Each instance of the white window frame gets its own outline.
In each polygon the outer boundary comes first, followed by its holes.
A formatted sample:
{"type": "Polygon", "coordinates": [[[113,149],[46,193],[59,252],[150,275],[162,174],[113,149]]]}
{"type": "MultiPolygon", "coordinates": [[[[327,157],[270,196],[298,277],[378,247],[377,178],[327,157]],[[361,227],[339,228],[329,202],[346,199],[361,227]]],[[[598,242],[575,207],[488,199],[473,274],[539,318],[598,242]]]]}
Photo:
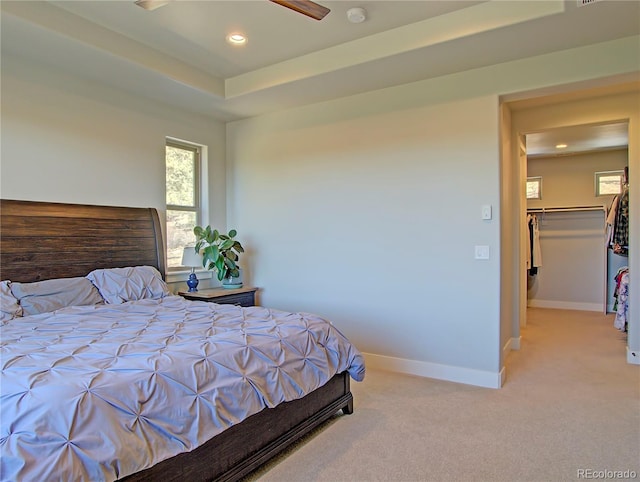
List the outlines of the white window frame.
{"type": "Polygon", "coordinates": [[[537,199],[542,199],[542,177],[540,176],[535,176],[533,177],[527,177],[526,184],[527,182],[527,188],[525,191],[527,200],[532,199],[536,200],[537,199]],[[529,189],[528,190],[529,183],[536,183],[538,186],[537,191],[538,195],[534,197],[531,197],[528,195],[529,189]]]}
{"type": "Polygon", "coordinates": [[[622,187],[624,180],[624,170],[614,170],[610,171],[603,171],[595,172],[594,176],[595,188],[595,197],[605,196],[609,196],[619,194],[622,192],[622,187]],[[614,193],[601,193],[601,178],[605,177],[619,177],[619,188],[618,192],[614,193]]]}
{"type": "MultiPolygon", "coordinates": [[[[167,146],[192,151],[195,157],[194,176],[194,206],[182,205],[166,204],[166,211],[173,211],[196,212],[196,224],[201,226],[203,218],[203,199],[201,187],[202,183],[202,176],[203,168],[202,164],[203,154],[203,146],[188,142],[171,138],[167,138],[165,144],[167,146]]],[[[167,272],[172,272],[174,273],[189,270],[182,266],[169,266],[167,261],[167,272]]],[[[165,242],[165,248],[168,253],[168,238],[165,242]]],[[[167,222],[165,218],[165,232],[167,232],[167,222]]],[[[165,194],[167,188],[165,182],[165,194]]]]}

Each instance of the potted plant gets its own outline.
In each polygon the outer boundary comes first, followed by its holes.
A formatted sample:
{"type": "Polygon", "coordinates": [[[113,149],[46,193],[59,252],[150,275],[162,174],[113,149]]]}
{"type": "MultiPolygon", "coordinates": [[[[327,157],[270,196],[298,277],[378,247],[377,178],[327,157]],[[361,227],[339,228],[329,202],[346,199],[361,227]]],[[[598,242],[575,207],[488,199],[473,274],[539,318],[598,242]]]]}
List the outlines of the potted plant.
{"type": "Polygon", "coordinates": [[[238,287],[243,284],[239,282],[240,274],[240,269],[238,265],[239,254],[245,252],[240,242],[235,239],[237,232],[234,228],[226,234],[222,234],[208,226],[204,228],[200,226],[195,226],[194,231],[197,241],[195,247],[195,251],[203,254],[203,267],[210,270],[214,268],[217,272],[217,278],[226,287],[238,287]]]}

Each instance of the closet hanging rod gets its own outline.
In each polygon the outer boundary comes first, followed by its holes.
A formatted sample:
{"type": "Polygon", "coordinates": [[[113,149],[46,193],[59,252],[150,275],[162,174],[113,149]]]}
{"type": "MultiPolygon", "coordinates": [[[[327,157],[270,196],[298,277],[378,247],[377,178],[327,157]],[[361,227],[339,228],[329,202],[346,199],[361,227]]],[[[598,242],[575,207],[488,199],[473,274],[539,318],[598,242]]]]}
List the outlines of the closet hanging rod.
{"type": "Polygon", "coordinates": [[[574,206],[552,207],[527,208],[527,213],[538,213],[561,212],[567,212],[590,211],[606,211],[606,206],[602,205],[593,205],[589,206],[574,206]]]}

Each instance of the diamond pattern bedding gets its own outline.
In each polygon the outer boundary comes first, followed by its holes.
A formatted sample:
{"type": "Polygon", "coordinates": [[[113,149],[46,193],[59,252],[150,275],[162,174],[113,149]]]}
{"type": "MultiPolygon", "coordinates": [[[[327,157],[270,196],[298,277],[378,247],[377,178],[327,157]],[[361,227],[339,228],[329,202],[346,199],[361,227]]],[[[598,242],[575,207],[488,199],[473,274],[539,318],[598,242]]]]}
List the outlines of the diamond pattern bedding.
{"type": "Polygon", "coordinates": [[[346,370],[355,381],[363,380],[365,372],[363,356],[330,322],[311,314],[286,312],[258,307],[247,308],[186,300],[176,295],[155,300],[147,299],[113,305],[69,307],[53,312],[10,320],[2,325],[1,353],[2,357],[0,455],[1,480],[39,481],[48,480],[114,480],[139,471],[179,453],[189,451],[234,424],[263,409],[302,397],[325,383],[335,374],[346,370]]]}

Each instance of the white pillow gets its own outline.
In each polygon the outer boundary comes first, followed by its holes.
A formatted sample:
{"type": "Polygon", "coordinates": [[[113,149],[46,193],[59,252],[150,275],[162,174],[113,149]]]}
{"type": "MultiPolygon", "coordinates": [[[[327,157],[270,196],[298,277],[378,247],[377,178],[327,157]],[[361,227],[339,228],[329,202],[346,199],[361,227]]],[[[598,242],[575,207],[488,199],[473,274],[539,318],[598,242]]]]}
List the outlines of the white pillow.
{"type": "Polygon", "coordinates": [[[0,322],[5,322],[17,317],[23,316],[23,311],[17,299],[15,298],[10,289],[10,280],[4,280],[0,282],[0,322]]]}
{"type": "Polygon", "coordinates": [[[104,301],[92,283],[83,277],[73,277],[71,278],[59,278],[27,283],[12,282],[10,288],[13,295],[19,302],[25,316],[54,311],[69,306],[80,306],[102,304],[104,301]]]}
{"type": "Polygon", "coordinates": [[[145,299],[159,299],[171,294],[159,271],[151,266],[138,266],[133,267],[102,269],[97,269],[88,274],[87,277],[99,291],[106,303],[119,304],[129,301],[145,299]]]}

